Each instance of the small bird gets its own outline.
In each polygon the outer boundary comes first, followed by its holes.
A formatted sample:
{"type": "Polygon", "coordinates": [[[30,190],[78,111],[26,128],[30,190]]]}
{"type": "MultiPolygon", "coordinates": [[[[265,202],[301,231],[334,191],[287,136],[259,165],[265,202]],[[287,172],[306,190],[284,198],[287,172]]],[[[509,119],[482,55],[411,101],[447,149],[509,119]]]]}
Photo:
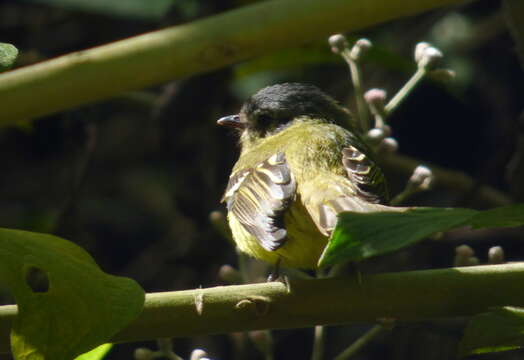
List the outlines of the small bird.
{"type": "Polygon", "coordinates": [[[240,156],[234,167],[222,200],[227,204],[229,224],[235,243],[242,252],[273,264],[304,269],[315,269],[322,252],[337,221],[337,214],[344,211],[370,212],[383,210],[386,206],[380,204],[387,196],[386,183],[382,172],[373,158],[373,152],[353,129],[348,130],[336,124],[351,124],[351,113],[315,86],[301,83],[284,83],[263,88],[244,103],[239,114],[219,118],[217,124],[234,128],[239,132],[240,156]]]}

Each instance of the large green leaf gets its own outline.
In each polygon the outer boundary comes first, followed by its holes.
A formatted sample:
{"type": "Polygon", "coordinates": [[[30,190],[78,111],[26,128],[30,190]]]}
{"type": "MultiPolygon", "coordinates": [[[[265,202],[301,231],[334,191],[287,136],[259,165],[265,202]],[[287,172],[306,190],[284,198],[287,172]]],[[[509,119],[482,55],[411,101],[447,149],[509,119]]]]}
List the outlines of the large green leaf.
{"type": "Polygon", "coordinates": [[[487,313],[480,314],[472,318],[467,327],[464,336],[459,345],[459,355],[462,357],[469,355],[510,350],[524,346],[524,309],[512,307],[503,307],[487,313]]]}
{"type": "Polygon", "coordinates": [[[14,46],[10,44],[6,43],[0,43],[0,72],[4,71],[8,69],[13,65],[16,60],[18,56],[18,49],[14,46]]]}
{"type": "Polygon", "coordinates": [[[136,317],[142,311],[145,295],[140,286],[131,279],[112,276],[104,273],[84,250],[69,241],[51,235],[5,229],[0,229],[0,285],[5,285],[14,296],[18,306],[18,315],[14,322],[11,334],[12,350],[16,360],[70,359],[108,341],[116,333],[136,317]]]}
{"type": "Polygon", "coordinates": [[[524,225],[524,204],[520,204],[483,211],[458,208],[413,208],[400,212],[388,212],[366,213],[347,212],[339,214],[339,220],[330,240],[319,262],[319,266],[331,265],[344,261],[358,261],[397,250],[417,242],[434,233],[450,230],[457,227],[470,226],[475,228],[496,227],[511,227],[524,225]]]}

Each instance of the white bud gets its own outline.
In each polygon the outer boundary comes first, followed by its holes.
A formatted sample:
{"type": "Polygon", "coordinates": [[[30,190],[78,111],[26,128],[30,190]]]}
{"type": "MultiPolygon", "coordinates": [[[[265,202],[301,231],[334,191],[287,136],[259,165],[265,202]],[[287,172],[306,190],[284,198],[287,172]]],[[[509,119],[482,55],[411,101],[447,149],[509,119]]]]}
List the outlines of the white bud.
{"type": "Polygon", "coordinates": [[[416,63],[419,63],[421,60],[423,56],[424,52],[427,48],[431,46],[429,43],[425,42],[419,42],[416,46],[415,48],[414,57],[416,63]]]}
{"type": "Polygon", "coordinates": [[[219,279],[220,279],[228,283],[234,284],[237,283],[242,283],[242,276],[240,272],[236,269],[230,265],[226,264],[220,267],[218,274],[219,279]]]}
{"type": "MultiPolygon", "coordinates": [[[[381,128],[385,127],[384,120],[386,117],[385,103],[386,97],[386,93],[383,89],[369,89],[364,95],[364,98],[371,112],[375,117],[375,128],[381,128]]],[[[389,134],[382,136],[385,137],[391,134],[389,134]]]]}
{"type": "Polygon", "coordinates": [[[392,137],[387,137],[382,140],[382,141],[379,147],[379,150],[384,152],[391,153],[392,153],[397,151],[399,146],[397,140],[392,137]]]}
{"type": "Polygon", "coordinates": [[[190,360],[203,360],[207,359],[208,354],[202,349],[197,349],[193,350],[190,356],[190,360]]]}
{"type": "Polygon", "coordinates": [[[417,64],[419,68],[425,68],[428,70],[432,69],[436,64],[439,61],[443,58],[443,55],[441,51],[434,47],[427,47],[423,52],[422,56],[420,60],[417,64]]]}
{"type": "Polygon", "coordinates": [[[369,90],[364,94],[364,98],[367,103],[371,105],[376,106],[384,107],[384,105],[387,95],[386,91],[382,89],[374,88],[369,90]]]}
{"type": "Polygon", "coordinates": [[[415,169],[410,177],[409,182],[420,190],[424,191],[429,189],[432,184],[434,179],[432,171],[427,167],[423,165],[418,165],[415,169]]]}
{"type": "Polygon", "coordinates": [[[348,48],[349,45],[347,40],[345,36],[341,34],[336,34],[329,37],[328,42],[330,44],[332,52],[336,53],[337,54],[341,53],[344,49],[348,48]]]}
{"type": "Polygon", "coordinates": [[[464,245],[457,246],[455,249],[456,255],[463,257],[470,257],[474,255],[475,253],[473,249],[468,245],[464,244],[464,245]]]}
{"type": "Polygon", "coordinates": [[[491,247],[488,251],[488,263],[491,264],[501,264],[505,262],[505,256],[503,248],[499,246],[494,246],[496,247],[491,247]]]}
{"type": "Polygon", "coordinates": [[[456,267],[476,265],[475,264],[475,258],[477,263],[478,259],[474,256],[475,254],[474,250],[468,245],[461,245],[455,248],[454,266],[456,267]]]}
{"type": "Polygon", "coordinates": [[[353,46],[350,53],[351,58],[356,61],[360,60],[363,55],[372,47],[372,43],[367,39],[363,38],[357,41],[353,46]]]}
{"type": "Polygon", "coordinates": [[[368,140],[374,143],[379,143],[386,137],[383,129],[377,128],[372,128],[374,129],[370,129],[367,133],[366,136],[368,140]]]}

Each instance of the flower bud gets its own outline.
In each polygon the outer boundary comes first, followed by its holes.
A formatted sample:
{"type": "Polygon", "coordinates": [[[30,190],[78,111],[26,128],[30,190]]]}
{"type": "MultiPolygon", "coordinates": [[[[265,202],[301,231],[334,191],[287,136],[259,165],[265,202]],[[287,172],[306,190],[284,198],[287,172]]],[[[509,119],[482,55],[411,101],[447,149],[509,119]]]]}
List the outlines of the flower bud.
{"type": "Polygon", "coordinates": [[[376,88],[375,88],[368,90],[364,95],[366,102],[370,105],[377,107],[384,107],[385,102],[387,94],[385,90],[376,88]]]}
{"type": "Polygon", "coordinates": [[[399,146],[397,140],[392,137],[387,137],[382,140],[378,150],[382,152],[393,153],[397,151],[399,146]]]}
{"type": "Polygon", "coordinates": [[[415,48],[414,57],[416,63],[419,63],[422,59],[424,53],[427,48],[431,47],[431,45],[429,43],[425,42],[419,42],[416,46],[415,48]]]}
{"type": "Polygon", "coordinates": [[[419,68],[424,68],[428,70],[430,70],[435,67],[435,66],[439,60],[440,61],[443,57],[443,55],[441,51],[434,47],[431,47],[431,46],[424,49],[422,56],[420,60],[417,64],[419,68]]]}
{"type": "Polygon", "coordinates": [[[378,128],[374,128],[372,129],[371,129],[367,132],[366,137],[370,142],[377,144],[379,143],[386,137],[384,132],[383,129],[378,128]]]}
{"type": "Polygon", "coordinates": [[[372,43],[367,39],[363,38],[357,41],[353,46],[350,53],[351,58],[355,61],[356,61],[360,60],[363,55],[372,47],[372,43]]]}
{"type": "Polygon", "coordinates": [[[491,247],[488,251],[488,263],[491,264],[501,264],[505,262],[505,256],[503,248],[499,246],[494,246],[496,247],[491,247]]]}
{"type": "Polygon", "coordinates": [[[190,360],[204,360],[206,359],[208,355],[204,350],[200,349],[196,349],[194,350],[193,350],[190,356],[190,360]]]}
{"type": "Polygon", "coordinates": [[[328,41],[331,47],[332,52],[336,54],[340,54],[343,50],[347,49],[349,45],[347,40],[345,36],[341,34],[336,34],[329,37],[328,41]]]}
{"type": "Polygon", "coordinates": [[[374,88],[369,90],[364,94],[364,98],[369,107],[372,114],[376,116],[376,127],[381,128],[384,126],[384,120],[386,116],[385,104],[386,96],[386,92],[381,89],[374,88]]]}
{"type": "Polygon", "coordinates": [[[463,244],[455,248],[454,266],[456,267],[476,265],[475,262],[479,263],[478,262],[478,258],[474,257],[475,253],[473,249],[468,245],[463,244]]]}
{"type": "Polygon", "coordinates": [[[434,179],[432,171],[427,167],[423,165],[418,165],[415,169],[410,177],[409,182],[419,190],[423,190],[424,191],[430,188],[432,184],[434,179]]]}
{"type": "Polygon", "coordinates": [[[232,284],[237,284],[242,283],[242,276],[240,272],[236,269],[230,265],[226,264],[221,266],[218,272],[218,277],[223,281],[232,284]]]}

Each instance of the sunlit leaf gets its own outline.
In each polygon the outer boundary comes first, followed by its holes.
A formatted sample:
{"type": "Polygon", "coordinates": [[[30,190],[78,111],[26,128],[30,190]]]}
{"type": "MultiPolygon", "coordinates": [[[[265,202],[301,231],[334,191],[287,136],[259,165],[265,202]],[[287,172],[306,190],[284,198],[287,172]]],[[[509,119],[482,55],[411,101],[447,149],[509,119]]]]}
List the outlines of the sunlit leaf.
{"type": "Polygon", "coordinates": [[[112,276],[104,273],[84,250],[71,242],[51,235],[6,229],[0,229],[0,285],[5,285],[15,298],[18,306],[18,315],[13,324],[11,335],[12,350],[16,360],[70,359],[108,341],[115,334],[137,316],[142,310],[145,295],[139,285],[131,279],[112,276]]]}
{"type": "Polygon", "coordinates": [[[79,356],[74,359],[77,360],[100,360],[104,359],[104,358],[111,349],[113,345],[111,344],[103,344],[90,351],[79,356]]]}
{"type": "Polygon", "coordinates": [[[366,213],[347,212],[339,214],[339,220],[328,245],[319,261],[319,266],[331,265],[343,261],[358,261],[397,250],[417,242],[435,233],[445,231],[464,226],[470,226],[476,228],[499,227],[511,227],[524,225],[524,204],[520,204],[483,211],[458,208],[415,208],[400,212],[388,212],[366,213]]]}

